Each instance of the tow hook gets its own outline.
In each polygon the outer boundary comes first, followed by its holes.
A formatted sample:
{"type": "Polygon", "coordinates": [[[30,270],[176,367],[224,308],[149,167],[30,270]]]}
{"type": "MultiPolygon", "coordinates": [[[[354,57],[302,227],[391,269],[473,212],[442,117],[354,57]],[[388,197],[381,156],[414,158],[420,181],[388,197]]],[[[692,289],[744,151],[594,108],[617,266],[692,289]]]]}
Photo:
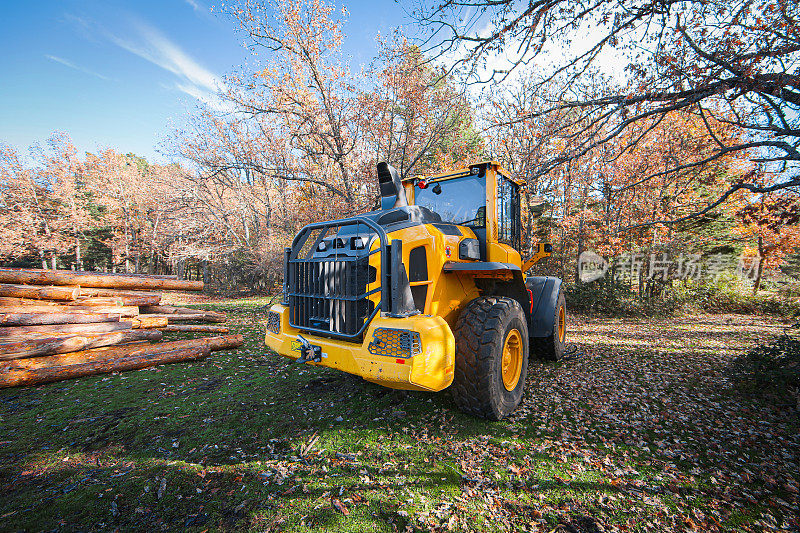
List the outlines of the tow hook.
{"type": "Polygon", "coordinates": [[[302,364],[310,361],[319,363],[322,359],[322,352],[321,347],[312,345],[304,338],[299,334],[296,339],[301,343],[300,352],[300,357],[294,362],[302,364]]]}

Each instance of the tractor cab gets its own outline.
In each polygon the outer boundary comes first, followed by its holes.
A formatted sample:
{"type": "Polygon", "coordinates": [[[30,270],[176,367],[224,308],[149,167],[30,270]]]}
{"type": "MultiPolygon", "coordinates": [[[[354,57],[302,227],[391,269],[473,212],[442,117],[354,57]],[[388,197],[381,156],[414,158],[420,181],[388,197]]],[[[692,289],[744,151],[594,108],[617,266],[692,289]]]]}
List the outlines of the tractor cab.
{"type": "Polygon", "coordinates": [[[381,208],[352,218],[311,224],[300,231],[284,255],[284,300],[268,313],[266,344],[279,353],[303,363],[337,368],[388,387],[437,391],[450,387],[461,409],[483,417],[500,419],[515,409],[521,399],[530,351],[546,359],[557,359],[563,351],[566,318],[560,279],[549,277],[525,277],[525,272],[538,260],[549,255],[548,245],[542,243],[529,261],[522,262],[520,191],[525,184],[512,178],[497,162],[487,161],[453,172],[401,181],[396,170],[384,162],[378,165],[381,208]]]}
{"type": "Polygon", "coordinates": [[[445,223],[471,228],[480,242],[480,259],[484,261],[497,261],[508,262],[510,252],[512,261],[520,262],[516,257],[520,253],[521,241],[521,226],[520,193],[525,183],[512,179],[509,173],[496,162],[482,162],[459,171],[422,178],[405,180],[406,193],[412,203],[437,213],[445,223]],[[486,246],[490,243],[503,246],[486,246]],[[487,243],[487,234],[491,236],[487,243]]]}

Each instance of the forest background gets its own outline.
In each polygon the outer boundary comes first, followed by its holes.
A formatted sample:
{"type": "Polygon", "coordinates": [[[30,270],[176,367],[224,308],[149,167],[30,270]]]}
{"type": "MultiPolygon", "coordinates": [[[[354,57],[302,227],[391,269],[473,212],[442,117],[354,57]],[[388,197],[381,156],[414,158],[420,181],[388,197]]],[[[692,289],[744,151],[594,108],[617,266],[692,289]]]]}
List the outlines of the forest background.
{"type": "Polygon", "coordinates": [[[796,313],[800,264],[800,179],[797,168],[800,127],[800,16],[797,4],[780,0],[725,2],[528,2],[476,0],[407,5],[414,37],[397,32],[379,38],[378,55],[356,72],[342,52],[344,9],[321,1],[283,0],[279,3],[247,1],[221,6],[216,15],[236,21],[253,57],[244,66],[233,66],[213,99],[201,105],[163,143],[161,150],[175,162],[166,165],[110,148],[80,154],[67,132],[57,132],[25,153],[0,142],[0,261],[3,266],[170,274],[205,280],[210,290],[225,293],[275,293],[282,282],[282,251],[304,224],[371,211],[377,200],[376,162],[389,161],[404,177],[436,174],[479,160],[497,160],[528,185],[523,208],[525,250],[544,240],[553,244],[554,255],[535,270],[568,280],[571,308],[611,313],[671,312],[688,306],[713,311],[796,313]],[[580,278],[587,257],[610,263],[606,274],[595,282],[580,278]]]}

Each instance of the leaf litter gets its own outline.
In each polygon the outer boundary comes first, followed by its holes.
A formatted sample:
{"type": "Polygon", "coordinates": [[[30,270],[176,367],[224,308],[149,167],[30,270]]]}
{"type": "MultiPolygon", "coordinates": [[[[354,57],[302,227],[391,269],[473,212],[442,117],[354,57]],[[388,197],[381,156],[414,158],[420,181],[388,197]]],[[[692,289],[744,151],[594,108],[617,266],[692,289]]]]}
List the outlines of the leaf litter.
{"type": "Polygon", "coordinates": [[[800,527],[798,501],[800,445],[797,410],[789,406],[739,392],[731,374],[737,356],[779,334],[782,324],[774,320],[730,315],[704,315],[656,320],[574,318],[570,339],[577,347],[577,355],[559,364],[531,362],[523,407],[502,423],[492,423],[459,414],[444,394],[396,393],[324,369],[292,365],[261,349],[261,330],[240,319],[249,341],[237,352],[197,365],[178,365],[126,375],[125,386],[132,391],[123,415],[104,416],[103,404],[121,402],[120,377],[1,393],[0,488],[7,495],[0,508],[12,528],[57,529],[151,529],[304,531],[317,529],[395,531],[795,531],[800,527]],[[74,523],[60,517],[96,498],[111,498],[104,511],[86,512],[74,523]],[[305,387],[325,381],[326,387],[305,387]]]}

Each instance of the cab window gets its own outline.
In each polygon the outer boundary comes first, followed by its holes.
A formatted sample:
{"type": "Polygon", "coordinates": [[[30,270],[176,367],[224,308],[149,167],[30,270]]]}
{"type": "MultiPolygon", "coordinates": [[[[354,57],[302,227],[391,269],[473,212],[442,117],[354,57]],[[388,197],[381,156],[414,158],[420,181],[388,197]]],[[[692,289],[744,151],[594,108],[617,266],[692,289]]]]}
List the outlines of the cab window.
{"type": "Polygon", "coordinates": [[[485,226],[486,185],[483,176],[471,176],[438,181],[427,184],[425,188],[415,189],[415,205],[425,207],[440,215],[442,221],[460,225],[475,227],[481,227],[485,226]]]}
{"type": "Polygon", "coordinates": [[[516,249],[520,249],[520,221],[519,190],[518,185],[498,174],[497,200],[498,236],[498,242],[510,245],[516,249]]]}

